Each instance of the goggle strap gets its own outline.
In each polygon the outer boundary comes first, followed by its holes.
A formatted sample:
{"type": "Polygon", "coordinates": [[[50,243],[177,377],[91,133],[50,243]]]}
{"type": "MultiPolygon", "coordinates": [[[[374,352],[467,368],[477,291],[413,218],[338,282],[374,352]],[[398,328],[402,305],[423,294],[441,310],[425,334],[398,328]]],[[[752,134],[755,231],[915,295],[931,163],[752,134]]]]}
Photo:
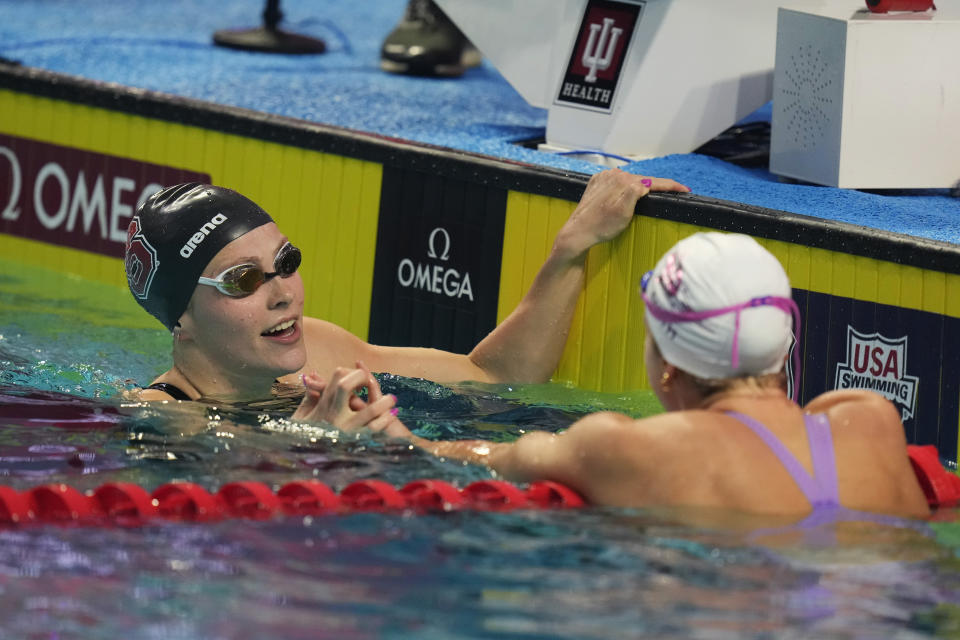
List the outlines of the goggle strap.
{"type": "Polygon", "coordinates": [[[739,359],[738,340],[740,329],[740,324],[741,310],[743,309],[738,308],[735,313],[735,326],[732,343],[732,348],[731,361],[733,369],[736,370],[739,365],[739,359]]]}

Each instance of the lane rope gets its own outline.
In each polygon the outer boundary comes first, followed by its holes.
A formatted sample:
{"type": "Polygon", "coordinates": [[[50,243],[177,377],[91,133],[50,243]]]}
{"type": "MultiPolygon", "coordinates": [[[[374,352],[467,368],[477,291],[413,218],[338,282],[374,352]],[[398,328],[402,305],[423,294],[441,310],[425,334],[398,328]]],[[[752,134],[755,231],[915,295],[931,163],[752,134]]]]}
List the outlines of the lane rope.
{"type": "Polygon", "coordinates": [[[214,522],[230,518],[262,520],[285,516],[332,515],[356,512],[396,512],[408,510],[421,513],[466,510],[506,511],[520,509],[577,508],[587,504],[578,493],[559,483],[548,481],[533,482],[525,489],[500,480],[476,481],[460,489],[445,481],[428,479],[412,481],[399,489],[383,481],[367,479],[350,483],[338,493],[318,480],[295,481],[283,485],[275,493],[266,483],[246,481],[228,483],[213,494],[195,483],[177,482],[161,485],[151,492],[133,483],[106,483],[86,493],[63,483],[37,486],[21,492],[6,486],[0,486],[0,525],[59,524],[106,526],[138,526],[156,520],[196,522],[214,522]]]}
{"type": "MultiPolygon", "coordinates": [[[[312,479],[290,482],[273,491],[266,483],[251,481],[230,482],[214,493],[192,482],[174,482],[161,485],[151,492],[133,483],[106,483],[87,493],[65,484],[45,484],[21,491],[0,484],[0,526],[43,524],[108,526],[137,526],[158,520],[189,522],[214,522],[232,518],[263,520],[286,516],[321,516],[363,512],[399,512],[407,510],[420,513],[466,510],[507,511],[521,509],[579,508],[587,505],[583,497],[571,488],[553,481],[532,482],[525,488],[500,480],[480,480],[459,488],[445,481],[433,479],[415,480],[398,489],[389,483],[373,479],[360,480],[347,485],[338,493],[322,482],[312,479]]],[[[935,445],[909,445],[907,449],[910,462],[930,506],[935,509],[953,507],[960,503],[960,477],[943,466],[935,445]]]]}

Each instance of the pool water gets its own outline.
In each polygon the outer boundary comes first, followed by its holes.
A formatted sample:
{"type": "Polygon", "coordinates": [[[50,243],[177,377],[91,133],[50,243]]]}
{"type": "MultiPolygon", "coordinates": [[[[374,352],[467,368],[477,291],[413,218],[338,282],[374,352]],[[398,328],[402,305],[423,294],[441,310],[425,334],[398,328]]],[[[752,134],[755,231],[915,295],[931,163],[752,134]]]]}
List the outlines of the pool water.
{"type": "MultiPolygon", "coordinates": [[[[33,526],[0,528],[0,638],[781,638],[911,638],[960,636],[960,528],[952,511],[923,529],[851,524],[836,526],[832,542],[789,534],[757,540],[749,532],[768,523],[728,513],[583,508],[575,510],[465,511],[440,514],[374,513],[196,524],[159,521],[133,528],[33,526]]],[[[58,481],[87,491],[107,482],[134,482],[149,490],[173,480],[191,480],[212,491],[232,480],[254,480],[276,486],[313,477],[338,490],[357,479],[382,479],[398,487],[417,478],[440,478],[459,486],[491,476],[483,468],[442,460],[380,437],[292,423],[287,418],[297,399],[283,398],[259,407],[213,407],[190,402],[147,406],[125,402],[121,392],[169,367],[170,337],[134,304],[125,290],[0,260],[0,483],[20,489],[58,481]]],[[[398,395],[402,418],[419,433],[428,437],[513,439],[529,428],[561,429],[591,410],[613,409],[640,416],[660,409],[649,393],[597,394],[558,385],[447,385],[382,375],[384,389],[398,395]]]]}

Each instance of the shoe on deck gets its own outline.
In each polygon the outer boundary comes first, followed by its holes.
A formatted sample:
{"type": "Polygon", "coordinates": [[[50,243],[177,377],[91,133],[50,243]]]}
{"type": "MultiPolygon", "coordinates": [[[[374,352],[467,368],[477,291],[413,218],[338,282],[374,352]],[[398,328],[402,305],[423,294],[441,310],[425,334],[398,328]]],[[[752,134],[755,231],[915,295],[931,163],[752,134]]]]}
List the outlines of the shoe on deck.
{"type": "Polygon", "coordinates": [[[437,5],[431,0],[410,0],[403,17],[383,42],[381,50],[381,69],[393,73],[416,75],[452,77],[460,76],[467,68],[480,65],[481,54],[437,5]]]}

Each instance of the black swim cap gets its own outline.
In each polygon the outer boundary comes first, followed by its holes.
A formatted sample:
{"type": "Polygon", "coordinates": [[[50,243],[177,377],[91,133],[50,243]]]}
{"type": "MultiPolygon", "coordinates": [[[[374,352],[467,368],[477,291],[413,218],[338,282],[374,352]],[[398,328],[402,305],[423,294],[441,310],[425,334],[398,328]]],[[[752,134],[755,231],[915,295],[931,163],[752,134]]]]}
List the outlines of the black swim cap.
{"type": "Polygon", "coordinates": [[[171,332],[185,310],[202,273],[212,258],[228,243],[254,229],[272,221],[271,217],[251,200],[230,189],[198,183],[185,183],[163,189],[150,197],[138,208],[128,228],[125,257],[125,267],[129,288],[139,303],[171,332]]]}

